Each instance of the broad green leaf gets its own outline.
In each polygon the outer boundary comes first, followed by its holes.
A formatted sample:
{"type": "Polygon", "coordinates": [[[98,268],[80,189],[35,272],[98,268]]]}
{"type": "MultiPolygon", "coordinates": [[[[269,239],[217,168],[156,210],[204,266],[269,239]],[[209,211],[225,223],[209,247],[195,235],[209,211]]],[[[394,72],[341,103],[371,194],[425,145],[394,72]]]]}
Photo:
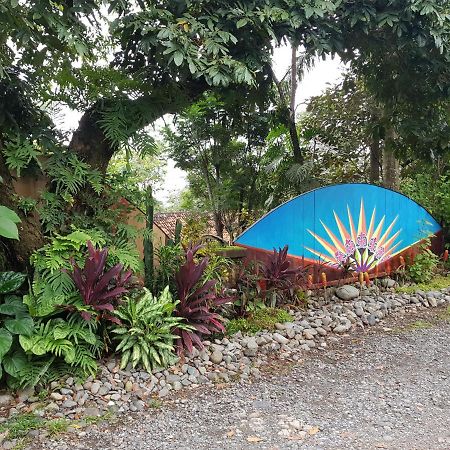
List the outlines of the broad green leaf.
{"type": "Polygon", "coordinates": [[[14,223],[19,223],[22,221],[21,220],[17,214],[12,210],[2,205],[0,205],[0,219],[4,218],[9,220],[13,222],[14,223]]]}
{"type": "Polygon", "coordinates": [[[23,351],[17,351],[11,355],[6,355],[3,359],[3,366],[5,370],[9,375],[13,376],[17,376],[18,372],[24,368],[28,363],[26,355],[23,351]]]}
{"type": "Polygon", "coordinates": [[[0,359],[4,357],[11,347],[12,343],[12,336],[6,329],[2,328],[0,328],[0,359]]]}
{"type": "Polygon", "coordinates": [[[28,316],[28,308],[23,302],[21,298],[17,296],[8,296],[4,301],[4,303],[0,305],[0,314],[23,317],[24,315],[28,316]]]}
{"type": "Polygon", "coordinates": [[[0,217],[0,236],[10,239],[12,239],[19,240],[18,231],[17,225],[15,223],[8,219],[3,217],[0,217]]]}
{"type": "Polygon", "coordinates": [[[236,26],[238,29],[243,27],[248,23],[248,19],[244,18],[239,20],[238,20],[236,24],[236,26]]]}
{"type": "Polygon", "coordinates": [[[173,58],[176,66],[180,66],[182,64],[184,57],[183,53],[179,51],[176,51],[174,54],[173,58]]]}
{"type": "Polygon", "coordinates": [[[35,342],[35,340],[29,337],[22,335],[20,335],[19,338],[19,342],[21,346],[25,352],[31,351],[32,348],[35,342]]]}
{"type": "Polygon", "coordinates": [[[14,334],[25,335],[29,335],[33,332],[34,328],[34,323],[32,317],[21,317],[23,318],[11,319],[5,320],[4,324],[7,329],[14,334]]]}
{"type": "Polygon", "coordinates": [[[10,271],[8,272],[0,272],[0,294],[10,293],[15,291],[22,285],[26,278],[26,274],[10,271]]]}
{"type": "Polygon", "coordinates": [[[69,327],[58,326],[56,327],[55,327],[53,331],[53,335],[55,339],[65,339],[69,333],[70,331],[69,327]]]}

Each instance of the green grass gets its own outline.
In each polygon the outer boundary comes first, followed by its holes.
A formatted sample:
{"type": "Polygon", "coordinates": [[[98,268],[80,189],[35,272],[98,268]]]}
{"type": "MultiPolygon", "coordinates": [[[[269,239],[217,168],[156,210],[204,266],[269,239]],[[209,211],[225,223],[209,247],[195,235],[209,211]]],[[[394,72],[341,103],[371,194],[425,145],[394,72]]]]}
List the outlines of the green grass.
{"type": "Polygon", "coordinates": [[[414,322],[407,325],[409,326],[405,327],[410,330],[427,329],[432,327],[434,325],[433,324],[427,321],[422,320],[418,320],[414,322]]]}
{"type": "Polygon", "coordinates": [[[397,292],[402,293],[412,294],[419,290],[424,291],[430,291],[439,290],[445,288],[450,287],[450,277],[441,275],[435,277],[428,283],[423,283],[417,284],[410,286],[404,286],[397,288],[397,292]]]}
{"type": "Polygon", "coordinates": [[[227,334],[231,335],[236,333],[239,331],[246,334],[253,334],[262,330],[271,330],[275,329],[275,323],[291,322],[294,318],[286,311],[282,309],[272,308],[265,308],[254,312],[245,318],[239,318],[230,320],[227,325],[227,334]]]}
{"type": "Polygon", "coordinates": [[[14,416],[6,422],[0,424],[0,433],[8,432],[7,439],[16,439],[21,438],[26,436],[29,431],[37,429],[43,428],[45,424],[45,420],[31,413],[14,416]]]}
{"type": "Polygon", "coordinates": [[[47,421],[45,425],[45,428],[49,431],[50,435],[56,435],[60,433],[66,432],[71,423],[69,420],[61,418],[62,419],[50,420],[52,421],[47,421]]]}

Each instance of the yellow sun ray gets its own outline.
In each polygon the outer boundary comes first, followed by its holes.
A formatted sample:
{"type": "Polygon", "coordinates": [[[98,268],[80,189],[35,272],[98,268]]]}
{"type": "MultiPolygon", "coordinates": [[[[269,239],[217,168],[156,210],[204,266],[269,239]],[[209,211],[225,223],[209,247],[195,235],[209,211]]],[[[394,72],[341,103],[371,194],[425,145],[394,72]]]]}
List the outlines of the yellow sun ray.
{"type": "Polygon", "coordinates": [[[361,232],[365,232],[366,230],[366,220],[365,216],[364,203],[362,198],[361,197],[360,210],[360,211],[358,223],[358,232],[357,230],[358,236],[361,232]]]}
{"type": "Polygon", "coordinates": [[[335,219],[337,225],[343,242],[344,242],[351,237],[349,233],[342,222],[339,217],[334,210],[333,212],[335,219]]]}
{"type": "Polygon", "coordinates": [[[373,230],[375,221],[376,209],[376,207],[374,207],[371,218],[368,231],[367,230],[367,235],[369,239],[372,237],[373,230]]]}
{"type": "Polygon", "coordinates": [[[372,236],[372,237],[376,237],[378,239],[384,224],[385,218],[385,216],[383,216],[377,227],[374,232],[372,236]]]}
{"type": "Polygon", "coordinates": [[[392,230],[392,229],[397,221],[399,216],[397,215],[386,230],[380,239],[378,245],[382,246],[385,240],[392,230]]]}
{"type": "Polygon", "coordinates": [[[332,246],[325,240],[308,229],[307,231],[322,245],[329,254],[333,257],[335,256],[336,248],[335,248],[332,246]]]}
{"type": "Polygon", "coordinates": [[[387,251],[388,250],[389,250],[390,245],[392,244],[401,232],[403,230],[399,229],[401,230],[397,231],[389,240],[388,239],[384,245],[387,251]]]}
{"type": "Polygon", "coordinates": [[[351,232],[351,236],[354,242],[356,243],[356,235],[355,228],[352,216],[348,204],[347,206],[347,210],[349,222],[349,224],[351,232]]]}
{"type": "Polygon", "coordinates": [[[325,261],[325,262],[330,263],[336,264],[336,262],[334,258],[332,259],[325,255],[308,247],[305,247],[306,249],[312,253],[325,261]]]}
{"type": "Polygon", "coordinates": [[[325,224],[324,224],[322,220],[320,220],[320,222],[324,228],[336,248],[337,249],[345,253],[345,248],[344,246],[325,224]]]}

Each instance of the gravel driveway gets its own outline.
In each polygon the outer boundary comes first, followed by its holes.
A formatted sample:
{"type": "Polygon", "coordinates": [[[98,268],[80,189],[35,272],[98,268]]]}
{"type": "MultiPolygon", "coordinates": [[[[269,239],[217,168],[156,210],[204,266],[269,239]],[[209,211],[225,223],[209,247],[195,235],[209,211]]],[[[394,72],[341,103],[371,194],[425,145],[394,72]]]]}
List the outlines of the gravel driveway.
{"type": "MultiPolygon", "coordinates": [[[[332,347],[313,353],[295,365],[285,361],[274,361],[261,378],[252,384],[233,384],[227,387],[193,391],[187,396],[166,401],[162,407],[133,417],[121,418],[119,423],[94,427],[83,437],[73,435],[47,443],[45,448],[63,449],[145,449],[158,450],[191,449],[205,450],[228,449],[358,449],[427,450],[450,449],[450,326],[441,320],[431,328],[417,329],[413,326],[397,329],[398,324],[392,321],[376,327],[366,334],[359,333],[343,338],[332,347]],[[392,331],[381,327],[392,326],[392,331]]],[[[410,322],[417,320],[417,316],[406,320],[410,322]]]]}

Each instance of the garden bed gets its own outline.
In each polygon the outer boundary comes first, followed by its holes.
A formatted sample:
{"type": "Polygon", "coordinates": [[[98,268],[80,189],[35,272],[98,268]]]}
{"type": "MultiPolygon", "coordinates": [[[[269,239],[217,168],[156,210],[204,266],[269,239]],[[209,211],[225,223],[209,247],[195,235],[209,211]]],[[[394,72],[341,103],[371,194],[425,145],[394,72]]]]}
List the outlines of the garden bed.
{"type": "Polygon", "coordinates": [[[239,333],[212,341],[204,341],[205,348],[201,351],[194,349],[190,355],[170,368],[152,373],[130,368],[119,370],[119,360],[114,358],[104,361],[97,376],[88,378],[83,384],[70,377],[64,381],[51,383],[49,392],[36,393],[32,390],[23,391],[16,397],[5,393],[1,398],[2,415],[11,417],[26,413],[33,413],[45,419],[89,420],[111,413],[118,414],[143,410],[157,406],[159,401],[177,391],[230,382],[234,380],[246,380],[260,376],[260,368],[275,354],[295,361],[303,357],[305,353],[317,347],[326,347],[328,342],[336,340],[336,335],[350,334],[355,330],[377,324],[387,315],[426,308],[433,308],[450,304],[450,288],[426,292],[420,291],[413,294],[396,292],[394,288],[383,289],[373,285],[358,292],[355,298],[345,301],[330,292],[328,298],[313,296],[309,298],[309,309],[292,311],[293,321],[275,324],[275,330],[257,332],[251,336],[239,333]]]}

